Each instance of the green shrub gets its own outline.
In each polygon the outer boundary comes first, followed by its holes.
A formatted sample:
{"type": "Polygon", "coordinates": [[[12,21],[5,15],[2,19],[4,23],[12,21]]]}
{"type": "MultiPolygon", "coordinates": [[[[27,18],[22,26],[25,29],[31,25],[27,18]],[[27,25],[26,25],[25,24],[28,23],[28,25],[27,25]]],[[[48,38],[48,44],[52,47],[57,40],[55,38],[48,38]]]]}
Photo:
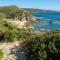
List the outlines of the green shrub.
{"type": "Polygon", "coordinates": [[[21,29],[16,27],[16,26],[13,26],[13,25],[5,21],[1,20],[1,22],[0,22],[1,24],[0,24],[0,40],[3,40],[3,41],[12,41],[16,39],[19,40],[19,38],[25,38],[26,37],[26,34],[25,34],[26,33],[26,30],[25,29],[21,29]],[[2,34],[3,36],[1,36],[2,34]],[[3,33],[3,34],[2,33],[3,33]]]}
{"type": "Polygon", "coordinates": [[[2,60],[4,56],[4,54],[0,48],[0,60],[2,60]]]}
{"type": "Polygon", "coordinates": [[[9,30],[5,32],[4,37],[4,41],[13,41],[13,37],[14,39],[15,37],[12,31],[10,30],[9,30]]]}
{"type": "Polygon", "coordinates": [[[31,40],[29,45],[27,46],[29,51],[30,60],[50,60],[59,59],[56,57],[60,56],[59,53],[60,55],[60,50],[59,52],[60,48],[60,32],[59,34],[60,30],[59,32],[57,31],[51,31],[53,32],[48,32],[45,34],[41,36],[40,34],[40,36],[36,36],[32,39],[31,40]],[[57,49],[57,47],[58,47],[58,48],[57,49]]]}
{"type": "Polygon", "coordinates": [[[6,14],[4,13],[0,13],[0,18],[5,18],[6,16],[6,14]]]}

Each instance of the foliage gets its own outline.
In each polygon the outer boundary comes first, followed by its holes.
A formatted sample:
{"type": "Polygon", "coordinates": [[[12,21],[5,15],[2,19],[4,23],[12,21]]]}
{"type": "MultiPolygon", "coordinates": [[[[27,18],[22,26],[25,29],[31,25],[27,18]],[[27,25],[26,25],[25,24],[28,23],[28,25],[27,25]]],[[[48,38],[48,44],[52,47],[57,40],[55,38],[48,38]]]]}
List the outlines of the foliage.
{"type": "Polygon", "coordinates": [[[27,20],[31,19],[31,18],[30,12],[29,14],[27,11],[20,9],[16,6],[1,6],[0,9],[0,18],[13,19],[18,18],[16,19],[22,21],[23,17],[24,18],[27,20]],[[29,16],[30,18],[28,18],[29,16]]]}
{"type": "Polygon", "coordinates": [[[26,30],[18,28],[15,26],[11,24],[6,21],[1,20],[0,23],[1,23],[0,26],[0,41],[10,41],[10,42],[14,40],[19,40],[20,38],[24,39],[22,38],[26,38],[26,33],[25,35],[26,31],[26,30]]]}
{"type": "Polygon", "coordinates": [[[16,12],[19,11],[19,8],[15,6],[2,6],[4,7],[0,7],[0,14],[2,17],[9,18],[15,18],[16,16],[16,12]],[[5,16],[4,17],[4,15],[5,15],[5,16]]]}
{"type": "Polygon", "coordinates": [[[6,14],[2,13],[0,13],[0,18],[5,18],[6,16],[6,14]]]}
{"type": "MultiPolygon", "coordinates": [[[[26,17],[26,20],[28,20],[27,16],[28,18],[28,14],[30,17],[30,14],[26,12],[22,11],[24,10],[18,10],[20,9],[15,6],[9,6],[11,7],[6,6],[4,7],[0,7],[0,19],[1,17],[0,22],[0,41],[6,42],[4,41],[9,42],[16,40],[18,40],[22,39],[23,40],[24,39],[29,41],[29,45],[28,43],[27,47],[29,51],[29,56],[30,60],[55,60],[56,59],[57,60],[60,55],[60,30],[52,31],[46,33],[42,35],[35,35],[31,34],[30,29],[28,30],[18,28],[15,26],[14,26],[6,21],[5,21],[1,19],[6,17],[7,18],[13,18],[17,17],[18,19],[22,20],[22,18],[26,17]]],[[[0,51],[0,55],[3,56],[3,54],[1,50],[0,51]]],[[[53,22],[50,21],[49,23],[51,24],[53,22]]],[[[28,24],[25,25],[28,27],[28,24]]]]}
{"type": "Polygon", "coordinates": [[[4,53],[3,53],[1,49],[0,50],[0,60],[4,59],[3,58],[4,53]]]}
{"type": "Polygon", "coordinates": [[[41,36],[42,35],[38,36],[36,36],[38,35],[34,36],[34,38],[30,40],[30,42],[27,47],[28,47],[29,52],[30,60],[56,60],[54,59],[58,60],[58,58],[60,55],[60,50],[59,52],[60,48],[60,43],[59,45],[60,41],[60,31],[51,31],[53,32],[48,32],[41,36]]]}

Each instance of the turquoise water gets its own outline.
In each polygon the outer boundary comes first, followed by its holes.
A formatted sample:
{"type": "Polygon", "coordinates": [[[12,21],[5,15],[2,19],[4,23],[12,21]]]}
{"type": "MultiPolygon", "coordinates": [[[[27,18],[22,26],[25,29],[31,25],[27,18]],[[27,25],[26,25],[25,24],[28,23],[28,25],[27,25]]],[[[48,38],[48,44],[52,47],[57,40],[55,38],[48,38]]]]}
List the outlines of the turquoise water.
{"type": "Polygon", "coordinates": [[[39,31],[54,30],[60,29],[60,12],[50,12],[48,13],[41,13],[31,14],[34,16],[39,18],[43,18],[44,20],[45,21],[37,22],[34,24],[34,30],[39,31]]]}

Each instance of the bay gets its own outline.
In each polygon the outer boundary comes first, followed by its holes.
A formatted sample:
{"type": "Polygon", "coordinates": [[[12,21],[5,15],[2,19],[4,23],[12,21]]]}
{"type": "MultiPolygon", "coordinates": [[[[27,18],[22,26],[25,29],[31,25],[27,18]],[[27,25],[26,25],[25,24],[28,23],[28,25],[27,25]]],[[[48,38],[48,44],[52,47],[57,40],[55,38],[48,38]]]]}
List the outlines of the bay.
{"type": "Polygon", "coordinates": [[[46,13],[37,13],[31,14],[35,17],[42,18],[45,20],[43,21],[34,23],[34,24],[33,27],[34,25],[34,30],[39,31],[44,31],[51,30],[55,30],[60,29],[60,12],[50,12],[46,13]]]}

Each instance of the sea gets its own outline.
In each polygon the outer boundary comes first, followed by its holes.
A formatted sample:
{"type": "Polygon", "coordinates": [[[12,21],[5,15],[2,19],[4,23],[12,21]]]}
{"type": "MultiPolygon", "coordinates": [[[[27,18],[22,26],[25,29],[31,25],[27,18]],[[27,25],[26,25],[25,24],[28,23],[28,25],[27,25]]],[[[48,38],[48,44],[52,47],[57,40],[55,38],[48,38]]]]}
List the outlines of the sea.
{"type": "Polygon", "coordinates": [[[38,18],[42,18],[43,20],[44,21],[36,22],[34,23],[33,28],[34,26],[33,30],[41,32],[44,31],[55,30],[59,30],[60,28],[60,12],[49,12],[45,13],[34,13],[31,15],[38,18]]]}

